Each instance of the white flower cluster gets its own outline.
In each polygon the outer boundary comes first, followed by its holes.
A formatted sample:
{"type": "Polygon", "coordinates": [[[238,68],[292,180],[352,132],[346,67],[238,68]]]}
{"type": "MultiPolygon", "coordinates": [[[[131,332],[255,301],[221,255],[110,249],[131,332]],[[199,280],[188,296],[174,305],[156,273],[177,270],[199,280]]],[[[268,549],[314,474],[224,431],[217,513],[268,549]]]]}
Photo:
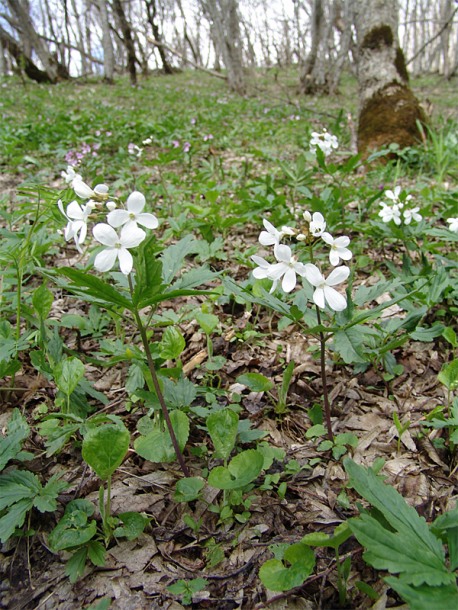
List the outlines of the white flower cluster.
{"type": "Polygon", "coordinates": [[[399,226],[403,223],[408,226],[413,220],[417,222],[421,221],[422,217],[419,211],[420,207],[410,207],[411,195],[407,195],[402,199],[400,198],[401,192],[401,186],[396,186],[394,191],[390,190],[385,191],[384,196],[389,200],[389,204],[383,201],[379,203],[382,208],[378,214],[385,223],[392,221],[398,226],[399,226]]]}
{"type": "Polygon", "coordinates": [[[67,183],[71,185],[77,196],[87,202],[81,205],[75,199],[65,209],[62,200],[57,201],[59,209],[68,221],[64,231],[66,241],[73,239],[79,252],[82,252],[82,245],[87,237],[88,223],[92,215],[99,214],[98,209],[103,202],[108,210],[105,223],[99,223],[94,226],[92,232],[95,239],[105,247],[95,258],[94,265],[97,270],[102,272],[111,270],[118,259],[122,274],[128,275],[132,271],[133,265],[133,259],[129,249],[136,247],[146,238],[146,232],[137,225],[150,229],[158,228],[158,220],[154,214],[143,212],[146,202],[144,195],[137,191],[132,192],[127,199],[125,206],[119,209],[115,201],[110,200],[107,186],[103,184],[96,185],[93,189],[87,185],[70,165],[66,171],[61,174],[67,183]],[[115,230],[120,228],[120,234],[115,230]]]}
{"type": "Polygon", "coordinates": [[[352,254],[348,247],[350,240],[346,235],[334,239],[331,234],[325,231],[326,223],[322,214],[317,212],[312,215],[308,212],[304,212],[304,219],[308,225],[308,234],[298,233],[295,229],[285,226],[280,231],[264,218],[263,223],[265,230],[260,233],[259,242],[264,246],[274,246],[274,256],[277,262],[271,264],[263,258],[255,255],[250,258],[257,266],[253,271],[253,276],[257,279],[267,278],[273,281],[271,293],[276,289],[278,282],[282,279],[281,287],[285,293],[289,293],[295,288],[298,275],[306,279],[314,288],[313,301],[318,307],[325,309],[326,302],[333,311],[343,311],[347,305],[346,298],[333,287],[343,282],[348,278],[350,271],[349,267],[343,266],[337,267],[341,259],[345,261],[352,259],[352,254]],[[325,243],[330,246],[329,261],[335,268],[326,279],[314,263],[302,263],[293,255],[290,246],[279,243],[284,236],[296,236],[297,241],[305,241],[309,235],[313,238],[321,237],[325,243]]]}
{"type": "Polygon", "coordinates": [[[322,133],[312,132],[312,137],[310,141],[310,148],[311,152],[315,154],[318,147],[322,151],[325,156],[326,157],[330,155],[333,149],[337,149],[339,145],[337,137],[329,133],[324,129],[322,133]]]}

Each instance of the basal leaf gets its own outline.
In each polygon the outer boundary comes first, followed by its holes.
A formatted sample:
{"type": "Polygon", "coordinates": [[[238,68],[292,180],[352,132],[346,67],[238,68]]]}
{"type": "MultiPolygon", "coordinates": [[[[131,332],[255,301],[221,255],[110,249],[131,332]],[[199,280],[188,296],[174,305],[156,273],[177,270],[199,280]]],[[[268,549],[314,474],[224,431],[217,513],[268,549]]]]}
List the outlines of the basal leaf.
{"type": "Polygon", "coordinates": [[[20,413],[19,409],[14,409],[11,418],[8,423],[7,434],[6,436],[0,438],[0,472],[5,467],[9,460],[16,459],[18,455],[21,451],[24,440],[28,438],[30,430],[26,420],[20,413]]]}
{"type": "Polygon", "coordinates": [[[33,293],[32,298],[32,303],[34,308],[38,315],[41,320],[45,320],[48,316],[50,312],[54,299],[54,295],[46,286],[44,283],[36,289],[33,293]]]}
{"type": "Polygon", "coordinates": [[[57,386],[64,394],[69,395],[75,390],[78,384],[84,376],[85,370],[84,364],[77,357],[69,357],[58,363],[53,371],[55,382],[57,386]]]}
{"type": "Polygon", "coordinates": [[[291,565],[287,566],[283,561],[276,559],[266,561],[261,567],[259,572],[259,576],[264,586],[271,591],[288,591],[293,588],[302,585],[304,581],[313,571],[315,564],[315,557],[312,549],[304,544],[298,543],[292,545],[285,550],[284,559],[291,565]]]}
{"type": "Polygon", "coordinates": [[[410,610],[429,610],[438,609],[451,610],[458,607],[458,589],[456,584],[452,583],[434,587],[426,585],[414,586],[405,582],[403,578],[387,577],[383,580],[394,590],[408,603],[410,610]]]}
{"type": "Polygon", "coordinates": [[[222,466],[216,467],[209,473],[208,484],[218,489],[239,489],[244,487],[257,478],[263,468],[264,458],[262,454],[254,449],[250,449],[240,453],[232,459],[227,468],[222,466]]]}
{"type": "Polygon", "coordinates": [[[205,481],[198,477],[185,477],[178,480],[176,486],[175,490],[174,499],[177,502],[190,502],[196,500],[200,495],[201,491],[205,485],[205,481]]]}
{"type": "Polygon", "coordinates": [[[259,373],[247,373],[241,375],[237,377],[236,382],[244,385],[254,392],[264,392],[269,391],[275,386],[272,380],[259,373]]]}
{"type": "Polygon", "coordinates": [[[102,480],[107,480],[121,464],[128,450],[130,441],[130,436],[129,432],[124,425],[116,424],[106,424],[98,427],[89,429],[84,437],[82,447],[82,457],[102,480]]]}
{"type": "Polygon", "coordinates": [[[33,505],[33,498],[40,493],[42,487],[36,475],[28,471],[14,470],[0,475],[0,511],[11,505],[24,499],[30,499],[33,505]]]}
{"type": "Polygon", "coordinates": [[[165,330],[159,344],[160,356],[165,360],[172,360],[179,357],[185,348],[186,344],[185,339],[179,329],[174,326],[168,326],[165,330]]]}
{"type": "Polygon", "coordinates": [[[215,450],[215,456],[226,460],[229,456],[235,445],[238,428],[239,417],[235,412],[228,408],[211,413],[206,422],[208,431],[212,440],[215,450]]]}
{"type": "MultiPolygon", "coordinates": [[[[134,443],[134,447],[137,453],[142,457],[152,462],[158,463],[163,462],[170,462],[175,460],[176,456],[169,433],[164,423],[162,422],[155,424],[153,431],[147,435],[138,437],[134,443]]],[[[175,410],[170,413],[170,417],[179,447],[182,451],[188,439],[190,427],[189,420],[186,414],[179,410],[175,410]]]]}
{"type": "Polygon", "coordinates": [[[162,252],[161,258],[162,264],[162,279],[165,284],[170,284],[172,279],[175,277],[182,268],[184,259],[186,256],[194,251],[196,241],[194,236],[190,234],[188,235],[176,243],[170,246],[162,252]]]}
{"type": "Polygon", "coordinates": [[[33,502],[32,498],[23,498],[12,505],[5,514],[0,519],[0,541],[3,543],[7,541],[14,533],[17,528],[21,528],[23,525],[28,511],[32,508],[33,502]]]}
{"type": "Polygon", "coordinates": [[[54,512],[57,508],[57,498],[61,492],[69,487],[69,484],[61,479],[59,474],[54,474],[48,481],[35,498],[34,505],[40,512],[54,512]]]}

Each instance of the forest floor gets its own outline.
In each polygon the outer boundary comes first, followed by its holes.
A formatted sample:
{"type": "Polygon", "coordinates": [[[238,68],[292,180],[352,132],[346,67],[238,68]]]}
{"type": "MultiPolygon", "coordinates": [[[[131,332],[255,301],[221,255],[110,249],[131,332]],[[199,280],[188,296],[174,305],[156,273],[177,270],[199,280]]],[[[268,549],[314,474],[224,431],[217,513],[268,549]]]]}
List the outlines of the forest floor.
{"type": "MultiPolygon", "coordinates": [[[[437,139],[404,152],[399,163],[367,164],[356,171],[338,174],[340,203],[322,191],[334,189],[338,172],[324,171],[307,156],[311,131],[326,127],[342,143],[333,163],[340,168],[353,153],[356,85],[350,78],[334,98],[297,98],[294,75],[270,72],[254,79],[252,93],[243,99],[228,94],[223,83],[195,73],[149,78],[135,91],[123,83],[110,87],[92,81],[46,87],[12,81],[3,82],[1,144],[2,274],[2,321],[15,327],[18,289],[22,285],[21,333],[36,329],[15,357],[21,364],[13,378],[6,374],[1,383],[0,430],[5,434],[14,409],[19,409],[32,430],[22,447],[34,455],[26,462],[13,461],[7,468],[26,468],[44,483],[58,472],[70,486],[59,495],[57,512],[30,512],[26,525],[31,535],[13,536],[0,547],[0,607],[12,609],[119,609],[178,608],[258,609],[408,608],[399,596],[363,558],[364,547],[352,536],[341,545],[339,562],[349,558],[345,600],[339,599],[335,553],[332,548],[316,547],[316,567],[303,583],[283,592],[268,590],[258,577],[261,565],[273,557],[271,546],[298,543],[307,533],[332,533],[335,527],[358,513],[359,495],[349,487],[341,456],[319,447],[324,438],[306,434],[320,419],[323,392],[318,339],[303,332],[286,317],[256,302],[250,254],[267,255],[257,241],[264,217],[278,227],[290,223],[290,207],[323,211],[354,243],[352,292],[373,287],[379,280],[408,286],[404,244],[386,232],[376,213],[382,193],[398,184],[415,197],[432,229],[425,254],[431,266],[418,271],[414,281],[433,273],[438,259],[451,261],[452,271],[436,297],[421,294],[413,305],[424,308],[412,327],[395,326],[411,311],[398,302],[383,310],[373,327],[384,335],[375,349],[357,352],[354,359],[331,347],[325,358],[334,434],[356,435],[344,449],[356,463],[369,467],[382,458],[385,478],[428,523],[456,506],[458,496],[456,447],[446,435],[458,426],[431,427],[431,412],[442,414],[451,394],[437,376],[456,355],[457,280],[456,241],[447,242],[445,218],[457,216],[458,108],[455,83],[429,76],[414,82],[414,91],[429,109],[437,139]],[[124,196],[136,188],[146,195],[149,207],[160,219],[161,242],[167,247],[190,232],[207,245],[187,256],[184,265],[206,265],[219,275],[205,286],[219,294],[190,296],[162,302],[154,315],[154,341],[170,323],[177,326],[186,344],[176,361],[194,390],[186,411],[192,426],[183,456],[192,475],[203,478],[222,461],[215,457],[204,419],[213,411],[231,405],[246,424],[234,451],[265,445],[281,450],[262,474],[243,490],[243,499],[222,519],[227,492],[206,485],[200,498],[185,503],[174,500],[176,484],[183,476],[176,462],[155,463],[140,456],[132,446],[112,480],[112,512],[134,511],[148,515],[150,523],[137,539],[111,541],[102,568],[88,563],[84,576],[72,584],[65,572],[68,553],[52,551],[47,538],[70,500],[83,497],[98,506],[100,480],[81,458],[81,434],[75,433],[56,454],[49,451],[39,426],[44,415],[56,412],[57,385],[29,355],[40,346],[39,327],[32,299],[41,277],[38,268],[57,268],[83,262],[72,244],[64,241],[58,213],[48,213],[37,239],[36,250],[19,260],[10,234],[35,221],[36,202],[72,201],[60,177],[69,151],[81,151],[82,144],[92,147],[78,167],[88,185],[104,181],[124,196]],[[256,373],[273,382],[269,391],[241,384],[240,375],[256,373]],[[254,290],[252,302],[220,285],[223,276],[254,290]],[[194,312],[213,313],[218,319],[209,338],[194,312]],[[294,362],[285,405],[278,406],[286,366],[294,362]],[[171,584],[205,579],[194,592],[167,589],[171,584]],[[345,230],[336,211],[337,205],[349,207],[345,230]],[[421,335],[436,324],[451,331],[421,335]],[[136,144],[143,152],[128,153],[129,144],[136,144]],[[185,141],[191,144],[190,153],[182,152],[185,141]],[[393,414],[405,427],[401,435],[393,414]],[[434,247],[434,226],[441,226],[434,247]],[[15,272],[23,262],[21,281],[15,272]]],[[[132,361],[119,355],[138,342],[134,326],[123,326],[102,308],[97,309],[50,283],[54,298],[48,317],[47,341],[58,331],[66,354],[82,359],[91,388],[107,397],[104,405],[89,397],[90,410],[119,416],[134,438],[138,437],[137,424],[147,411],[133,382],[132,361]]],[[[388,287],[371,301],[374,308],[394,297],[388,287]]],[[[412,269],[424,265],[421,248],[410,253],[412,269]]]]}

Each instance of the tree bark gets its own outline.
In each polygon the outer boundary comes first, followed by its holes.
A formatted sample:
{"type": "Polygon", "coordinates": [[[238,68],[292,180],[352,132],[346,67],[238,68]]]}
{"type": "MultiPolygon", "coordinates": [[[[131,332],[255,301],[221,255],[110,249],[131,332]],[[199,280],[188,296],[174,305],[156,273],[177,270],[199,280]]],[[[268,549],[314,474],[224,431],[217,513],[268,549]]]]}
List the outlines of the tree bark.
{"type": "Polygon", "coordinates": [[[403,53],[398,44],[397,29],[398,6],[396,0],[365,0],[358,3],[356,20],[359,50],[358,55],[359,113],[358,136],[358,150],[363,156],[367,156],[371,150],[379,149],[394,143],[398,144],[401,149],[414,144],[419,139],[420,134],[417,122],[426,123],[426,117],[418,101],[409,87],[408,76],[403,53]]]}
{"type": "MultiPolygon", "coordinates": [[[[156,20],[157,16],[157,11],[156,0],[145,0],[145,3],[147,11],[147,18],[148,22],[151,26],[153,34],[153,37],[156,41],[161,42],[162,38],[159,27],[156,20]]],[[[163,70],[165,74],[173,74],[173,68],[168,60],[166,52],[163,46],[159,45],[157,47],[162,62],[163,70]]]]}
{"type": "Polygon", "coordinates": [[[97,7],[99,11],[100,19],[100,23],[102,30],[102,44],[104,56],[103,55],[104,73],[104,80],[109,84],[113,84],[114,80],[114,53],[107,7],[105,0],[97,0],[97,7]]]}
{"type": "Polygon", "coordinates": [[[38,68],[34,62],[24,53],[16,40],[0,26],[0,41],[1,45],[15,61],[19,69],[25,73],[30,79],[40,83],[50,83],[54,82],[50,78],[47,72],[38,68]]]}
{"type": "Polygon", "coordinates": [[[137,61],[131,27],[127,19],[122,5],[121,0],[112,0],[113,9],[118,19],[119,24],[123,37],[123,41],[127,54],[127,65],[131,86],[137,86],[137,80],[136,65],[137,61]]]}
{"type": "Polygon", "coordinates": [[[210,19],[212,32],[212,37],[215,43],[216,51],[220,53],[227,71],[227,76],[228,84],[231,90],[242,95],[246,93],[246,86],[243,66],[241,34],[237,0],[201,0],[202,7],[210,19]]]}

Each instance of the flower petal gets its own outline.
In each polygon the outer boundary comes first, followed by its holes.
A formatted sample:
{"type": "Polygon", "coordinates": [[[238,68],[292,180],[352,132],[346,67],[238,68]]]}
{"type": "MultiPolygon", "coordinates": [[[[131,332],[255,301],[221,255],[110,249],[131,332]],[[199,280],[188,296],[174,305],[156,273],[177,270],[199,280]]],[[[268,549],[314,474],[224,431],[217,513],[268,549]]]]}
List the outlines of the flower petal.
{"type": "Polygon", "coordinates": [[[122,246],[126,248],[130,248],[137,247],[146,237],[146,233],[141,229],[134,223],[129,223],[121,229],[120,240],[122,246]]]}
{"type": "Polygon", "coordinates": [[[158,227],[159,223],[157,218],[154,214],[148,213],[140,213],[137,217],[137,222],[143,226],[144,226],[149,229],[154,229],[158,227]]]}
{"type": "Polygon", "coordinates": [[[133,258],[129,251],[125,248],[120,248],[118,255],[120,267],[121,272],[125,275],[127,275],[132,271],[133,263],[133,258]]]}
{"type": "Polygon", "coordinates": [[[325,307],[325,302],[324,289],[322,288],[317,288],[314,292],[313,296],[313,300],[316,305],[322,309],[326,308],[325,307]]]}
{"type": "Polygon", "coordinates": [[[347,306],[347,302],[345,297],[339,293],[333,288],[329,286],[324,286],[324,295],[331,309],[335,311],[343,311],[347,306]]]}
{"type": "Polygon", "coordinates": [[[114,247],[119,240],[119,238],[114,228],[109,225],[105,223],[99,223],[93,228],[93,232],[94,238],[105,246],[114,247]]]}
{"type": "Polygon", "coordinates": [[[305,276],[308,282],[314,286],[318,286],[324,282],[324,278],[317,266],[311,263],[307,263],[305,266],[305,276]]]}
{"type": "Polygon", "coordinates": [[[94,191],[84,182],[82,180],[74,179],[72,183],[72,186],[76,194],[80,197],[84,199],[88,199],[94,195],[94,191]]]}
{"type": "Polygon", "coordinates": [[[98,271],[103,272],[108,271],[112,268],[116,261],[118,254],[119,250],[114,248],[110,248],[102,250],[97,255],[94,262],[94,266],[98,271]]]}
{"type": "Polygon", "coordinates": [[[268,246],[273,245],[278,243],[278,239],[274,238],[276,237],[270,233],[266,231],[262,231],[259,236],[259,241],[261,245],[268,246]]]}
{"type": "Polygon", "coordinates": [[[326,286],[333,286],[341,283],[345,281],[348,277],[350,273],[350,269],[344,265],[333,270],[330,274],[326,280],[326,286]]]}
{"type": "Polygon", "coordinates": [[[338,240],[334,240],[334,239],[331,234],[327,232],[324,232],[320,235],[324,242],[330,245],[332,245],[338,240]]]}
{"type": "Polygon", "coordinates": [[[146,203],[146,200],[144,195],[138,191],[133,191],[129,196],[126,202],[126,206],[128,211],[136,214],[141,213],[146,203]]]}
{"type": "Polygon", "coordinates": [[[289,246],[282,244],[278,244],[274,250],[274,254],[277,260],[280,262],[288,264],[290,263],[292,254],[291,252],[291,248],[289,246]]]}
{"type": "Polygon", "coordinates": [[[295,288],[296,284],[296,274],[293,268],[289,267],[284,275],[284,277],[282,283],[282,288],[285,293],[289,293],[290,292],[295,288]]]}
{"type": "Polygon", "coordinates": [[[126,210],[116,209],[112,211],[107,215],[107,220],[109,224],[113,227],[117,228],[121,226],[130,220],[129,212],[126,210]]]}

